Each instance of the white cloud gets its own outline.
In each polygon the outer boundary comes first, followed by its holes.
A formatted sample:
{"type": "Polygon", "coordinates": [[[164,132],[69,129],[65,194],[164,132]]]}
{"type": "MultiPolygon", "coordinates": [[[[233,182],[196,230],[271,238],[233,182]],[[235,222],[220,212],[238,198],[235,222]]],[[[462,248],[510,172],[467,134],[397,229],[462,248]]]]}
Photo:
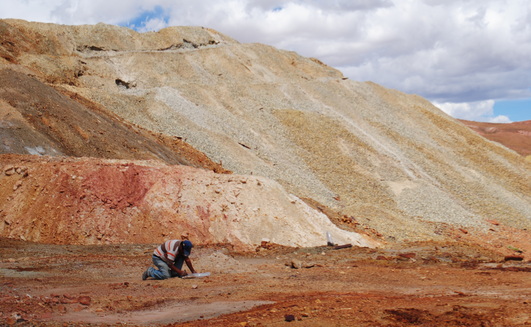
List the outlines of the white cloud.
{"type": "Polygon", "coordinates": [[[24,19],[29,21],[48,22],[52,22],[51,17],[50,7],[56,7],[60,5],[63,0],[48,1],[36,0],[25,0],[21,1],[0,1],[0,18],[15,18],[24,19]]]}
{"type": "Polygon", "coordinates": [[[196,0],[21,0],[0,2],[0,16],[66,24],[91,24],[101,22],[134,26],[140,31],[155,30],[172,25],[193,25],[213,28],[242,42],[258,42],[297,52],[302,55],[316,58],[339,69],[352,80],[370,80],[385,86],[406,92],[418,94],[438,103],[473,103],[467,109],[455,110],[459,113],[469,112],[469,116],[485,117],[480,106],[473,104],[492,99],[531,98],[531,18],[531,3],[527,0],[494,0],[472,1],[450,0],[196,0]]]}
{"type": "Polygon", "coordinates": [[[507,116],[503,115],[499,115],[497,116],[492,118],[487,122],[496,123],[511,123],[512,121],[507,116]]]}
{"type": "Polygon", "coordinates": [[[159,18],[151,18],[144,21],[143,22],[142,26],[138,29],[139,32],[143,32],[154,31],[159,30],[165,27],[167,27],[167,23],[168,22],[163,19],[159,18]]]}
{"type": "Polygon", "coordinates": [[[503,115],[493,116],[493,109],[495,102],[494,100],[487,100],[483,101],[462,103],[453,103],[449,102],[441,103],[434,102],[434,105],[446,113],[453,117],[460,119],[498,123],[511,123],[510,119],[506,116],[503,115]]]}

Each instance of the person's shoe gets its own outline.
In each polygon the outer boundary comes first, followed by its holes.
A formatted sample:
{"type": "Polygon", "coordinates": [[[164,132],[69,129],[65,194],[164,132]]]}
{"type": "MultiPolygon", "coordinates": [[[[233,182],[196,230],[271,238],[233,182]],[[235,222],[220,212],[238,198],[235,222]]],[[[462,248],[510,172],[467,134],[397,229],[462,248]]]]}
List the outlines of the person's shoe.
{"type": "Polygon", "coordinates": [[[143,272],[142,276],[142,280],[145,280],[149,277],[148,270],[147,270],[143,272]]]}

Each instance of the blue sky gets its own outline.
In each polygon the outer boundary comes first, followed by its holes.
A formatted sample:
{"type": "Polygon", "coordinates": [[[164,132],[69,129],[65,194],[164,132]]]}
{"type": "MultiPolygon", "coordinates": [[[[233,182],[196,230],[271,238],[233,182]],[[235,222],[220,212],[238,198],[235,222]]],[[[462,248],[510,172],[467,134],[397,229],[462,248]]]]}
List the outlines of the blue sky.
{"type": "Polygon", "coordinates": [[[510,101],[504,100],[496,101],[494,105],[494,115],[505,115],[509,117],[514,121],[518,121],[531,120],[531,99],[524,99],[522,100],[514,100],[510,101]]]}
{"type": "Polygon", "coordinates": [[[159,6],[155,6],[153,9],[144,11],[139,14],[139,15],[121,23],[118,25],[131,28],[138,31],[153,30],[159,30],[159,27],[151,28],[145,28],[148,23],[156,21],[158,25],[159,24],[164,27],[169,26],[168,20],[170,18],[163,8],[159,6]]]}
{"type": "Polygon", "coordinates": [[[201,0],[34,0],[13,1],[0,0],[0,18],[12,18],[71,25],[105,23],[125,26],[141,32],[158,30],[170,26],[191,25],[213,28],[241,42],[257,42],[296,52],[304,56],[318,58],[323,62],[340,70],[352,80],[375,82],[389,88],[423,96],[453,117],[479,121],[504,122],[531,120],[531,3],[527,0],[489,0],[475,1],[453,0],[201,0]]]}

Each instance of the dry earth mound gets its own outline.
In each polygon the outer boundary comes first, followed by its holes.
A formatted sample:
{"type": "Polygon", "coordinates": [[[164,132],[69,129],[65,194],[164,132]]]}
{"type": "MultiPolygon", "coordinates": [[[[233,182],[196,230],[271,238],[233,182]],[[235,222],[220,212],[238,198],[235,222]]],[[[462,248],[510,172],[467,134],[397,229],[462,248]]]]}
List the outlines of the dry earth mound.
{"type": "Polygon", "coordinates": [[[179,238],[182,232],[189,232],[191,240],[200,240],[201,245],[216,244],[226,244],[238,250],[251,250],[265,238],[270,242],[295,247],[317,246],[325,244],[325,231],[330,232],[338,242],[371,247],[376,244],[360,234],[339,229],[323,214],[311,208],[298,198],[289,194],[277,183],[262,177],[219,174],[195,168],[178,165],[169,166],[159,162],[91,159],[65,159],[11,155],[0,156],[0,234],[12,238],[59,244],[90,244],[147,243],[162,242],[168,238],[179,238]]]}
{"type": "MultiPolygon", "coordinates": [[[[57,92],[70,95],[70,100],[82,99],[111,112],[128,126],[136,126],[171,139],[180,138],[208,156],[213,161],[238,174],[263,176],[278,182],[289,192],[364,229],[377,231],[384,241],[445,239],[452,228],[461,228],[477,235],[489,233],[494,218],[499,225],[527,231],[531,228],[531,180],[530,164],[517,154],[478,135],[420,97],[386,89],[376,84],[350,81],[336,70],[316,60],[260,44],[243,44],[209,29],[194,27],[172,27],[157,32],[139,34],[129,29],[101,24],[90,26],[63,26],[3,19],[0,23],[0,64],[6,81],[17,71],[54,88],[57,92]]],[[[64,150],[49,142],[41,144],[42,154],[56,155],[64,150]]],[[[10,102],[6,108],[21,106],[10,102]]],[[[39,124],[47,124],[41,117],[39,124]]],[[[40,107],[42,113],[49,109],[40,107]]]]}

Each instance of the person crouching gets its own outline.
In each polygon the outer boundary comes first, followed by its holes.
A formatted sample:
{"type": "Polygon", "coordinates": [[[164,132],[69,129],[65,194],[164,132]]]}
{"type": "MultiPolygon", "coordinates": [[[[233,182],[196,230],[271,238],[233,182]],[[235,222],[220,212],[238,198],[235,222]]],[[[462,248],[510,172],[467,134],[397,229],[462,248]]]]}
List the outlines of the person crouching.
{"type": "Polygon", "coordinates": [[[168,240],[155,249],[152,256],[153,263],[158,269],[150,267],[142,274],[142,280],[145,280],[150,277],[157,279],[166,279],[174,277],[183,277],[187,275],[186,271],[182,269],[183,263],[186,262],[186,264],[192,273],[196,272],[189,257],[193,246],[192,242],[188,240],[168,240]]]}

